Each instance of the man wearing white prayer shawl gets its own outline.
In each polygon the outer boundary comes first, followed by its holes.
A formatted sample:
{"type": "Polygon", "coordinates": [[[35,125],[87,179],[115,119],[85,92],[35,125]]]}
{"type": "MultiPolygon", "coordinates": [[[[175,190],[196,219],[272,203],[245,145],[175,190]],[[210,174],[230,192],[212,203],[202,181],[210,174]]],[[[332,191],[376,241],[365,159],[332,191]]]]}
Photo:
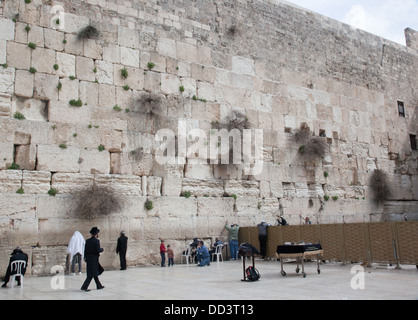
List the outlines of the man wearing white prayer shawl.
{"type": "Polygon", "coordinates": [[[71,272],[72,275],[75,275],[75,269],[77,263],[78,265],[78,275],[81,275],[82,265],[82,261],[84,256],[85,240],[81,233],[79,231],[75,231],[70,241],[67,249],[67,253],[70,254],[71,272]]]}

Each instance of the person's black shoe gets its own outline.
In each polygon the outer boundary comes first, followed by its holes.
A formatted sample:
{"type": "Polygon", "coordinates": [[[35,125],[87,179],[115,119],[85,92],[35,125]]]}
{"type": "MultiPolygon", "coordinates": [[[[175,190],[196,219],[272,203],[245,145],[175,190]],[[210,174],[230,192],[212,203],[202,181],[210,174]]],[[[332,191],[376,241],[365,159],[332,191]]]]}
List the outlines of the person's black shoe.
{"type": "Polygon", "coordinates": [[[105,286],[100,286],[102,287],[97,288],[97,290],[100,290],[105,288],[105,286]]]}
{"type": "Polygon", "coordinates": [[[7,288],[7,283],[4,283],[2,286],[2,288],[7,288]]]}
{"type": "Polygon", "coordinates": [[[89,289],[80,289],[83,291],[88,292],[92,291],[89,289]]]}

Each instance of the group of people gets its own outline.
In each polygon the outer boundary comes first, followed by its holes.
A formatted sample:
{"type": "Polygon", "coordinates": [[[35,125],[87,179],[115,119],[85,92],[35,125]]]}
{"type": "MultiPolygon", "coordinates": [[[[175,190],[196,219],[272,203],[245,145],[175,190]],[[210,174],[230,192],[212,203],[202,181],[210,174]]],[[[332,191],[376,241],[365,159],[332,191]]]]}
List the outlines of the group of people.
{"type": "MultiPolygon", "coordinates": [[[[84,291],[90,291],[88,288],[93,278],[99,291],[105,287],[100,283],[99,276],[105,271],[99,262],[100,253],[104,252],[104,248],[100,247],[100,241],[98,235],[100,231],[97,227],[93,227],[90,231],[91,237],[86,240],[79,231],[75,231],[68,245],[67,252],[69,254],[70,270],[70,275],[81,275],[83,258],[86,263],[87,276],[81,288],[84,291]]],[[[217,237],[210,251],[205,245],[204,241],[194,238],[190,246],[192,249],[192,256],[197,262],[199,267],[210,266],[211,255],[222,242],[217,237]]],[[[229,231],[229,246],[231,255],[231,259],[238,260],[238,238],[239,226],[236,224],[229,225],[227,220],[224,227],[229,231]]],[[[28,256],[19,246],[12,253],[2,287],[6,287],[14,271],[10,269],[13,261],[22,260],[27,264],[28,256]]],[[[128,238],[122,230],[120,236],[117,241],[116,254],[119,254],[120,262],[120,270],[126,270],[126,257],[128,238]]],[[[161,267],[165,267],[166,259],[166,254],[168,259],[168,266],[174,266],[174,252],[169,244],[166,249],[163,239],[161,241],[160,247],[161,263],[161,267]]],[[[265,234],[260,234],[260,243],[264,242],[264,238],[265,234]]],[[[22,270],[23,276],[26,270],[26,265],[22,270]]],[[[17,277],[18,284],[21,280],[17,277]]]]}

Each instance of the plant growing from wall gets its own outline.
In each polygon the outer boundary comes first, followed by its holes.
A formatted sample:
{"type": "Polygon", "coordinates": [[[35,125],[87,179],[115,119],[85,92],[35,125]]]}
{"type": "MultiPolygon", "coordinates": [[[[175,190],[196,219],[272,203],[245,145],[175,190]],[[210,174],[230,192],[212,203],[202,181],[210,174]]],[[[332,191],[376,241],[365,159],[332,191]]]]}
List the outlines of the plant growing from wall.
{"type": "Polygon", "coordinates": [[[151,70],[155,67],[155,63],[151,62],[148,62],[147,65],[148,69],[151,70]]]}
{"type": "Polygon", "coordinates": [[[24,190],[22,187],[20,188],[15,192],[18,194],[24,194],[24,190]]]}
{"type": "Polygon", "coordinates": [[[148,211],[152,210],[154,208],[153,206],[153,202],[150,200],[146,200],[145,205],[144,203],[144,208],[148,211]]]}
{"type": "Polygon", "coordinates": [[[19,165],[14,162],[6,169],[11,170],[17,170],[19,169],[19,165]]]}
{"type": "Polygon", "coordinates": [[[81,100],[79,99],[77,100],[73,99],[69,101],[69,103],[71,106],[80,107],[83,105],[81,100]]]}
{"type": "Polygon", "coordinates": [[[305,124],[303,124],[300,129],[295,131],[294,138],[295,142],[300,144],[298,151],[303,158],[308,161],[312,161],[318,159],[324,159],[327,154],[329,149],[326,138],[312,136],[309,127],[305,124]]]}
{"type": "Polygon", "coordinates": [[[121,69],[121,76],[122,78],[127,79],[128,77],[128,72],[126,68],[122,68],[124,69],[121,69]]]}
{"type": "Polygon", "coordinates": [[[54,197],[58,194],[58,190],[54,188],[50,188],[50,191],[49,189],[48,193],[50,196],[54,196],[54,197]]]}
{"type": "Polygon", "coordinates": [[[186,198],[190,198],[191,196],[191,192],[190,191],[187,191],[183,192],[182,196],[186,198]]]}
{"type": "Polygon", "coordinates": [[[97,218],[102,216],[106,216],[112,213],[119,212],[123,207],[123,202],[121,197],[111,188],[107,186],[102,186],[94,184],[93,186],[84,188],[72,194],[73,198],[75,201],[75,211],[77,215],[81,218],[86,219],[90,219],[97,218]]]}
{"type": "Polygon", "coordinates": [[[161,98],[159,95],[151,93],[146,93],[141,96],[136,102],[135,110],[137,110],[141,113],[151,116],[158,114],[161,108],[161,98]]]}
{"type": "Polygon", "coordinates": [[[78,36],[79,39],[96,39],[99,37],[100,33],[98,29],[91,25],[88,25],[79,31],[78,36]]]}
{"type": "Polygon", "coordinates": [[[16,111],[13,116],[14,118],[20,120],[24,120],[26,119],[24,115],[18,111],[16,111]]]}
{"type": "Polygon", "coordinates": [[[379,169],[375,169],[371,176],[369,183],[373,192],[374,196],[374,199],[378,202],[382,202],[389,199],[392,193],[390,187],[389,180],[387,174],[383,171],[379,169]]]}
{"type": "Polygon", "coordinates": [[[31,42],[29,42],[28,45],[28,47],[32,49],[36,49],[36,44],[31,42]]]}

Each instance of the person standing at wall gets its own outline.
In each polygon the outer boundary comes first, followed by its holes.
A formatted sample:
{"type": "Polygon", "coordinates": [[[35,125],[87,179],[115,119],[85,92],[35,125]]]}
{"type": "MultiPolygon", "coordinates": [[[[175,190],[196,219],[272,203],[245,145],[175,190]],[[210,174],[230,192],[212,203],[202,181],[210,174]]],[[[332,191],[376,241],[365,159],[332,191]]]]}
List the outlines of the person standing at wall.
{"type": "Polygon", "coordinates": [[[121,231],[120,236],[117,242],[116,253],[119,254],[120,260],[120,266],[121,264],[120,270],[126,270],[126,255],[127,249],[128,237],[125,236],[125,232],[123,231],[121,231]]]}
{"type": "Polygon", "coordinates": [[[71,239],[67,248],[67,252],[70,256],[70,257],[69,261],[71,265],[70,269],[71,275],[75,275],[76,269],[76,265],[78,265],[78,275],[81,275],[82,267],[82,261],[84,257],[85,241],[84,237],[82,235],[79,231],[75,231],[71,239]]]}
{"type": "Polygon", "coordinates": [[[226,221],[225,227],[229,232],[229,245],[230,247],[231,259],[237,260],[238,246],[238,242],[239,226],[236,224],[231,224],[230,228],[228,225],[228,221],[226,221]]]}
{"type": "Polygon", "coordinates": [[[265,259],[267,250],[267,227],[269,226],[264,220],[259,224],[257,225],[258,229],[259,238],[260,246],[260,250],[262,258],[263,259],[265,259]]]}
{"type": "Polygon", "coordinates": [[[164,242],[164,240],[161,240],[160,248],[161,262],[161,267],[165,267],[165,260],[166,256],[165,258],[166,248],[164,242]]]}
{"type": "Polygon", "coordinates": [[[94,279],[96,284],[97,290],[103,289],[104,287],[99,280],[99,276],[104,271],[99,262],[100,253],[104,251],[104,249],[100,247],[100,242],[98,238],[98,234],[100,231],[97,227],[93,227],[89,233],[93,236],[86,240],[84,253],[85,257],[85,260],[87,264],[87,277],[80,290],[86,291],[90,291],[88,287],[92,279],[94,279]]]}

